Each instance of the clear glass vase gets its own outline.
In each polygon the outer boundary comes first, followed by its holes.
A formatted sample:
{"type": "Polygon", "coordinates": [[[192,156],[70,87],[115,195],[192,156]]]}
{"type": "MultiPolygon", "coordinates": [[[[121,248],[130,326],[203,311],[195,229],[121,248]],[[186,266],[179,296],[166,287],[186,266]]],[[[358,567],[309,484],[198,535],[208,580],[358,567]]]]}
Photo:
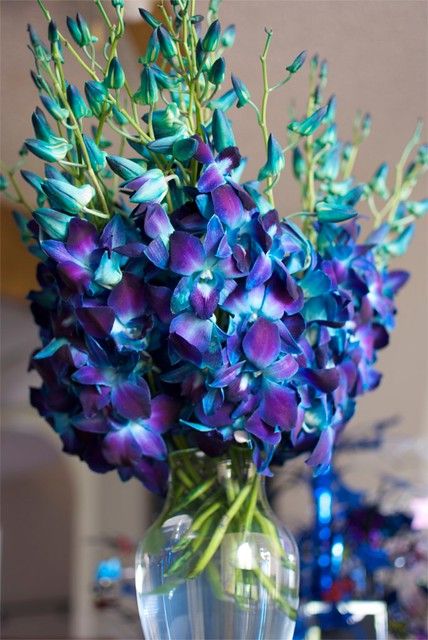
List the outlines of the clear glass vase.
{"type": "Polygon", "coordinates": [[[139,612],[145,640],[287,640],[293,637],[298,601],[298,552],[294,538],[277,520],[267,502],[264,490],[264,478],[257,474],[248,452],[239,448],[232,451],[229,457],[211,458],[195,450],[180,451],[170,455],[171,471],[168,496],[163,511],[144,537],[136,555],[136,588],[139,612]]]}

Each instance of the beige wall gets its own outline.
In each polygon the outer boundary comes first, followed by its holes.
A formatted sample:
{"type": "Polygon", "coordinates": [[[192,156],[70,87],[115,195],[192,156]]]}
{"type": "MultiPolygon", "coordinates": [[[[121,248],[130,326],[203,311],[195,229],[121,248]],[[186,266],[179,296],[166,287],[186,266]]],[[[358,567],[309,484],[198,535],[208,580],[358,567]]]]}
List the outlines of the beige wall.
{"type": "MultiPolygon", "coordinates": [[[[283,77],[285,67],[302,48],[326,58],[330,61],[329,87],[338,97],[338,122],[344,135],[349,137],[354,109],[370,110],[373,118],[373,132],[357,164],[358,175],[365,180],[383,160],[395,162],[414,127],[417,117],[428,119],[427,109],[428,93],[427,69],[428,49],[427,26],[428,3],[417,0],[223,0],[222,25],[232,22],[238,26],[237,44],[228,56],[231,69],[246,82],[256,101],[260,99],[259,55],[264,43],[263,26],[274,28],[274,38],[271,50],[270,75],[274,83],[283,77]]],[[[366,454],[351,462],[353,480],[372,485],[378,475],[378,468],[402,472],[419,485],[424,481],[422,471],[426,464],[426,432],[428,420],[427,383],[428,379],[427,226],[425,221],[420,224],[409,253],[396,264],[411,271],[413,278],[399,297],[400,311],[397,330],[393,334],[390,347],[380,357],[379,366],[385,375],[381,389],[361,400],[358,412],[348,429],[355,435],[361,427],[393,415],[401,416],[401,423],[390,435],[390,443],[384,453],[366,454]]],[[[38,100],[28,74],[32,58],[26,47],[25,25],[30,20],[43,31],[43,23],[32,0],[1,0],[1,97],[2,159],[11,164],[24,136],[31,135],[30,114],[38,100]]],[[[120,528],[125,521],[136,531],[136,513],[130,504],[126,515],[125,500],[136,501],[138,493],[109,480],[108,484],[121,507],[108,499],[101,487],[104,478],[94,479],[76,463],[72,468],[83,496],[83,508],[90,517],[81,526],[84,532],[120,528]]],[[[2,292],[22,295],[32,270],[14,232],[8,226],[3,233],[5,266],[2,292]]],[[[300,113],[306,93],[306,72],[273,95],[270,116],[272,131],[284,141],[288,104],[294,99],[300,113]]],[[[251,109],[243,109],[234,114],[235,130],[242,152],[250,157],[249,170],[245,177],[250,177],[264,161],[259,133],[251,109]]],[[[48,3],[63,25],[66,13],[81,11],[91,20],[96,16],[92,2],[57,0],[48,3]]],[[[288,176],[281,181],[276,197],[280,212],[286,214],[297,209],[297,194],[288,176]]],[[[277,506],[288,521],[301,517],[302,510],[291,497],[277,506]]],[[[80,567],[81,577],[77,590],[83,608],[90,573],[80,567]]],[[[122,59],[131,62],[135,45],[129,39],[123,49],[122,59]]],[[[418,197],[427,196],[427,181],[418,190],[418,197]]],[[[84,637],[86,620],[83,616],[78,632],[84,637]]],[[[143,3],[125,0],[133,11],[143,3]]],[[[85,631],[94,635],[96,627],[91,621],[85,631]]],[[[83,81],[73,66],[74,80],[83,81]]],[[[202,12],[208,3],[202,0],[198,3],[202,12]]],[[[43,427],[38,421],[34,428],[42,433],[43,427]]],[[[25,363],[22,358],[19,365],[24,372],[25,363]]],[[[86,565],[92,556],[86,556],[86,565]]]]}

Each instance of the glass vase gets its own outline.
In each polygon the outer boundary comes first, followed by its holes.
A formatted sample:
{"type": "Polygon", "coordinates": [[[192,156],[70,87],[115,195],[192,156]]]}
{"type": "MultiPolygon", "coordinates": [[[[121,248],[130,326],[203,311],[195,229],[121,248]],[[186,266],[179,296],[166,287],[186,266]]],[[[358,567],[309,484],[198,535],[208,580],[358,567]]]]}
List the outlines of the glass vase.
{"type": "Polygon", "coordinates": [[[237,448],[227,457],[211,458],[196,450],[177,451],[170,456],[171,470],[168,495],[163,511],[147,533],[138,548],[136,559],[136,588],[139,612],[145,640],[287,640],[293,637],[298,601],[298,552],[294,538],[275,517],[265,497],[264,478],[257,473],[248,451],[237,448]]]}

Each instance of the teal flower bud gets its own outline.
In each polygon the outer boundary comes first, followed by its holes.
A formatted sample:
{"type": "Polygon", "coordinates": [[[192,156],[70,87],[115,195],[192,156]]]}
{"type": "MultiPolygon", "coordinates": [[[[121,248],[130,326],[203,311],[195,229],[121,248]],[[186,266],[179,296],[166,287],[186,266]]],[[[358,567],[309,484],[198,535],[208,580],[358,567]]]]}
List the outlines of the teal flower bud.
{"type": "Polygon", "coordinates": [[[130,198],[130,202],[134,203],[161,202],[168,192],[168,184],[163,173],[160,169],[154,168],[156,169],[151,169],[145,173],[138,180],[137,189],[130,198]]]}
{"type": "Polygon", "coordinates": [[[39,91],[44,91],[49,94],[50,89],[48,84],[45,80],[41,75],[36,73],[32,70],[31,69],[30,74],[33,82],[36,87],[39,91]]]}
{"type": "Polygon", "coordinates": [[[223,151],[227,147],[235,146],[236,144],[232,128],[230,122],[223,112],[217,108],[213,113],[212,122],[212,132],[215,149],[219,152],[223,151]]]}
{"type": "Polygon", "coordinates": [[[332,123],[329,127],[328,126],[322,134],[317,140],[317,142],[320,147],[324,147],[328,145],[334,145],[337,141],[337,129],[336,124],[332,123]]]}
{"type": "Polygon", "coordinates": [[[207,59],[208,54],[202,50],[202,44],[201,40],[198,40],[196,47],[196,63],[198,70],[204,68],[207,59]]]}
{"type": "Polygon", "coordinates": [[[165,59],[169,60],[173,58],[177,55],[177,46],[168,32],[163,26],[159,26],[157,30],[157,34],[159,42],[160,49],[165,59]]]}
{"type": "Polygon", "coordinates": [[[369,184],[370,189],[376,194],[380,196],[381,198],[386,199],[389,197],[389,191],[386,182],[389,171],[389,167],[386,163],[382,163],[378,168],[369,184]]]}
{"type": "Polygon", "coordinates": [[[43,190],[47,196],[52,208],[62,210],[71,214],[77,214],[87,207],[95,195],[95,189],[90,185],[84,185],[80,187],[76,187],[68,182],[54,179],[55,180],[46,180],[43,186],[43,190]]]}
{"type": "Polygon", "coordinates": [[[2,174],[0,174],[0,191],[4,191],[7,189],[8,185],[8,181],[6,177],[2,174]]]}
{"type": "Polygon", "coordinates": [[[29,24],[27,28],[29,34],[30,42],[34,52],[36,59],[41,61],[46,62],[50,60],[50,55],[48,50],[45,44],[41,40],[34,28],[29,24]]]}
{"type": "MultiPolygon", "coordinates": [[[[176,135],[181,132],[185,131],[185,126],[180,114],[178,106],[174,103],[170,103],[165,109],[153,111],[152,119],[155,136],[157,138],[163,138],[176,135]]],[[[146,113],[143,117],[143,121],[147,123],[148,118],[146,113]]]]}
{"type": "Polygon", "coordinates": [[[385,247],[388,253],[393,256],[397,257],[403,255],[408,249],[410,243],[413,237],[416,225],[412,224],[407,227],[393,240],[387,243],[385,247]]]}
{"type": "Polygon", "coordinates": [[[286,70],[290,72],[289,73],[293,74],[297,72],[303,65],[305,61],[307,56],[307,52],[304,50],[296,57],[290,65],[286,67],[286,70]]]}
{"type": "Polygon", "coordinates": [[[32,153],[43,160],[50,162],[54,162],[64,160],[68,152],[72,149],[72,145],[62,138],[56,138],[55,140],[48,142],[42,140],[28,139],[25,142],[25,147],[32,153]]]}
{"type": "Polygon", "coordinates": [[[125,83],[125,75],[122,67],[116,55],[111,61],[108,68],[107,73],[104,79],[104,82],[107,87],[111,89],[119,89],[123,87],[125,83]]]}
{"type": "Polygon", "coordinates": [[[409,202],[406,204],[408,212],[418,217],[422,216],[428,213],[428,199],[424,199],[420,201],[409,202]]]}
{"type": "Polygon", "coordinates": [[[106,162],[106,153],[101,150],[94,141],[94,140],[85,134],[83,134],[83,138],[88,154],[90,161],[91,166],[93,170],[97,173],[105,168],[106,162]]]}
{"type": "Polygon", "coordinates": [[[218,109],[222,111],[226,111],[231,108],[234,104],[236,100],[236,94],[234,89],[232,88],[220,97],[210,101],[208,104],[208,108],[212,110],[218,109]]]}
{"type": "Polygon", "coordinates": [[[82,47],[89,45],[92,42],[97,42],[97,38],[91,34],[88,24],[85,19],[81,14],[77,13],[76,16],[76,20],[74,20],[68,16],[66,20],[69,31],[76,44],[82,47]]]}
{"type": "Polygon", "coordinates": [[[424,144],[419,147],[416,158],[416,161],[423,166],[427,166],[428,164],[428,144],[424,144]]]}
{"type": "Polygon", "coordinates": [[[114,173],[120,176],[124,181],[129,181],[142,176],[146,169],[145,162],[142,166],[136,162],[130,160],[119,156],[107,156],[107,162],[110,167],[114,173]]]}
{"type": "Polygon", "coordinates": [[[153,30],[148,42],[145,53],[138,61],[144,64],[150,64],[154,63],[157,59],[160,52],[160,48],[158,34],[157,30],[153,30]]]}
{"type": "Polygon", "coordinates": [[[344,144],[342,152],[342,158],[346,163],[350,160],[354,146],[349,142],[348,142],[344,144]]]}
{"type": "Polygon", "coordinates": [[[99,117],[102,115],[108,110],[110,106],[108,102],[108,92],[103,84],[93,80],[85,82],[85,94],[89,105],[94,116],[99,117]]]}
{"type": "Polygon", "coordinates": [[[324,85],[328,77],[328,62],[324,59],[321,63],[320,67],[319,76],[320,79],[324,85]]]}
{"type": "Polygon", "coordinates": [[[76,86],[72,85],[68,85],[66,93],[67,93],[67,100],[74,115],[77,120],[79,120],[84,117],[92,117],[92,111],[88,107],[76,86]]]}
{"type": "Polygon", "coordinates": [[[338,146],[334,146],[331,150],[324,153],[319,163],[319,166],[314,176],[319,180],[324,180],[328,182],[336,179],[339,172],[340,166],[340,155],[338,146]]]}
{"type": "Polygon", "coordinates": [[[59,37],[57,27],[55,23],[51,20],[49,23],[48,30],[48,38],[51,43],[56,43],[59,41],[59,37]]]}
{"type": "Polygon", "coordinates": [[[221,40],[220,42],[222,47],[227,48],[228,48],[232,47],[235,41],[236,35],[236,28],[234,24],[231,24],[225,29],[222,35],[221,40]]]}
{"type": "Polygon", "coordinates": [[[49,142],[56,137],[51,129],[43,112],[38,106],[36,108],[31,117],[33,128],[37,139],[49,142]]]}
{"type": "Polygon", "coordinates": [[[68,235],[68,229],[70,222],[73,218],[73,217],[64,213],[48,208],[39,208],[33,212],[33,216],[40,228],[51,238],[57,240],[65,240],[68,235]]]}
{"type": "Polygon", "coordinates": [[[172,91],[170,90],[174,89],[179,83],[178,78],[166,73],[157,65],[152,65],[151,68],[155,76],[158,87],[172,91]]]}
{"type": "Polygon", "coordinates": [[[42,187],[43,187],[44,181],[40,176],[31,171],[25,170],[21,170],[21,175],[24,180],[33,188],[34,188],[37,194],[37,200],[38,206],[42,206],[46,198],[45,194],[42,187]]]}
{"type": "Polygon", "coordinates": [[[116,106],[112,106],[112,115],[116,123],[121,126],[128,124],[128,120],[126,116],[122,114],[116,106]]]}
{"type": "Polygon", "coordinates": [[[41,100],[43,104],[49,113],[53,118],[59,122],[64,121],[69,115],[68,109],[62,108],[59,103],[55,100],[46,95],[42,95],[41,100]]]}
{"type": "Polygon", "coordinates": [[[172,153],[174,157],[181,162],[186,162],[190,160],[194,155],[198,147],[198,141],[194,138],[190,137],[188,138],[180,139],[175,141],[172,148],[172,153]]]}
{"type": "Polygon", "coordinates": [[[300,181],[304,177],[306,173],[306,163],[303,155],[298,147],[295,147],[293,151],[293,172],[296,179],[300,181]]]}
{"type": "Polygon", "coordinates": [[[337,102],[336,97],[335,95],[332,95],[327,104],[327,110],[325,116],[325,122],[331,123],[334,122],[336,115],[337,102]]]}
{"type": "Polygon", "coordinates": [[[319,58],[318,54],[315,54],[312,58],[310,62],[310,68],[312,73],[314,73],[318,66],[319,62],[319,58]]]}
{"type": "Polygon", "coordinates": [[[226,66],[224,58],[218,58],[213,64],[210,69],[208,73],[208,78],[211,83],[217,86],[221,85],[224,81],[225,77],[226,66]]]}
{"type": "Polygon", "coordinates": [[[140,104],[153,106],[158,101],[159,95],[155,74],[154,73],[150,66],[145,66],[141,74],[140,87],[138,91],[133,96],[134,101],[140,104]]]}
{"type": "Polygon", "coordinates": [[[369,113],[366,113],[363,118],[362,120],[361,129],[362,133],[365,138],[370,134],[371,129],[372,121],[371,117],[369,113]]]}
{"type": "Polygon", "coordinates": [[[245,84],[238,78],[233,74],[231,76],[233,88],[238,99],[237,107],[240,108],[246,105],[250,99],[250,94],[245,84]]]}
{"type": "Polygon", "coordinates": [[[117,9],[118,8],[123,8],[124,6],[124,0],[111,0],[113,8],[117,9]]]}
{"type": "Polygon", "coordinates": [[[149,11],[143,8],[139,8],[139,12],[141,16],[145,21],[148,25],[155,29],[161,26],[161,22],[154,17],[149,11]]]}
{"type": "Polygon", "coordinates": [[[332,222],[334,223],[349,220],[357,216],[357,212],[353,208],[333,203],[328,203],[323,201],[316,204],[315,208],[319,222],[332,222]]]}
{"type": "Polygon", "coordinates": [[[301,121],[294,121],[289,124],[288,127],[289,130],[302,136],[308,136],[313,134],[321,125],[326,114],[327,110],[327,105],[317,110],[309,117],[301,121]]]}
{"type": "Polygon", "coordinates": [[[258,181],[264,180],[269,177],[277,175],[285,168],[285,156],[281,146],[274,136],[271,133],[268,140],[267,157],[267,161],[258,173],[258,181]]]}
{"type": "Polygon", "coordinates": [[[206,53],[215,51],[219,45],[221,34],[221,29],[219,21],[217,19],[211,23],[201,43],[202,49],[206,53]]]}
{"type": "Polygon", "coordinates": [[[118,253],[105,250],[102,256],[99,264],[94,274],[94,281],[103,287],[111,289],[121,281],[122,277],[122,272],[120,268],[122,262],[121,257],[118,253]]]}
{"type": "Polygon", "coordinates": [[[321,103],[322,99],[322,94],[321,89],[319,85],[317,85],[313,93],[313,101],[314,107],[319,107],[321,103]]]}

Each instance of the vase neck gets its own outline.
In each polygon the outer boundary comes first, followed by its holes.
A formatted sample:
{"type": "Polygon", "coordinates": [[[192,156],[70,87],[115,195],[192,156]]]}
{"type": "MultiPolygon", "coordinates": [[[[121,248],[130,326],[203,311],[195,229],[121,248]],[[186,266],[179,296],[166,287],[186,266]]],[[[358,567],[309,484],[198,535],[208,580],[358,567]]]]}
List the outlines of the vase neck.
{"type": "MultiPolygon", "coordinates": [[[[247,449],[233,448],[229,453],[218,457],[210,457],[198,450],[192,449],[174,452],[170,456],[169,498],[173,499],[175,495],[182,494],[186,487],[189,491],[196,490],[204,484],[211,483],[211,490],[220,489],[227,491],[232,489],[235,491],[253,481],[258,472],[252,460],[251,452],[247,449]]],[[[259,498],[264,500],[264,476],[259,476],[258,488],[259,498]]]]}

